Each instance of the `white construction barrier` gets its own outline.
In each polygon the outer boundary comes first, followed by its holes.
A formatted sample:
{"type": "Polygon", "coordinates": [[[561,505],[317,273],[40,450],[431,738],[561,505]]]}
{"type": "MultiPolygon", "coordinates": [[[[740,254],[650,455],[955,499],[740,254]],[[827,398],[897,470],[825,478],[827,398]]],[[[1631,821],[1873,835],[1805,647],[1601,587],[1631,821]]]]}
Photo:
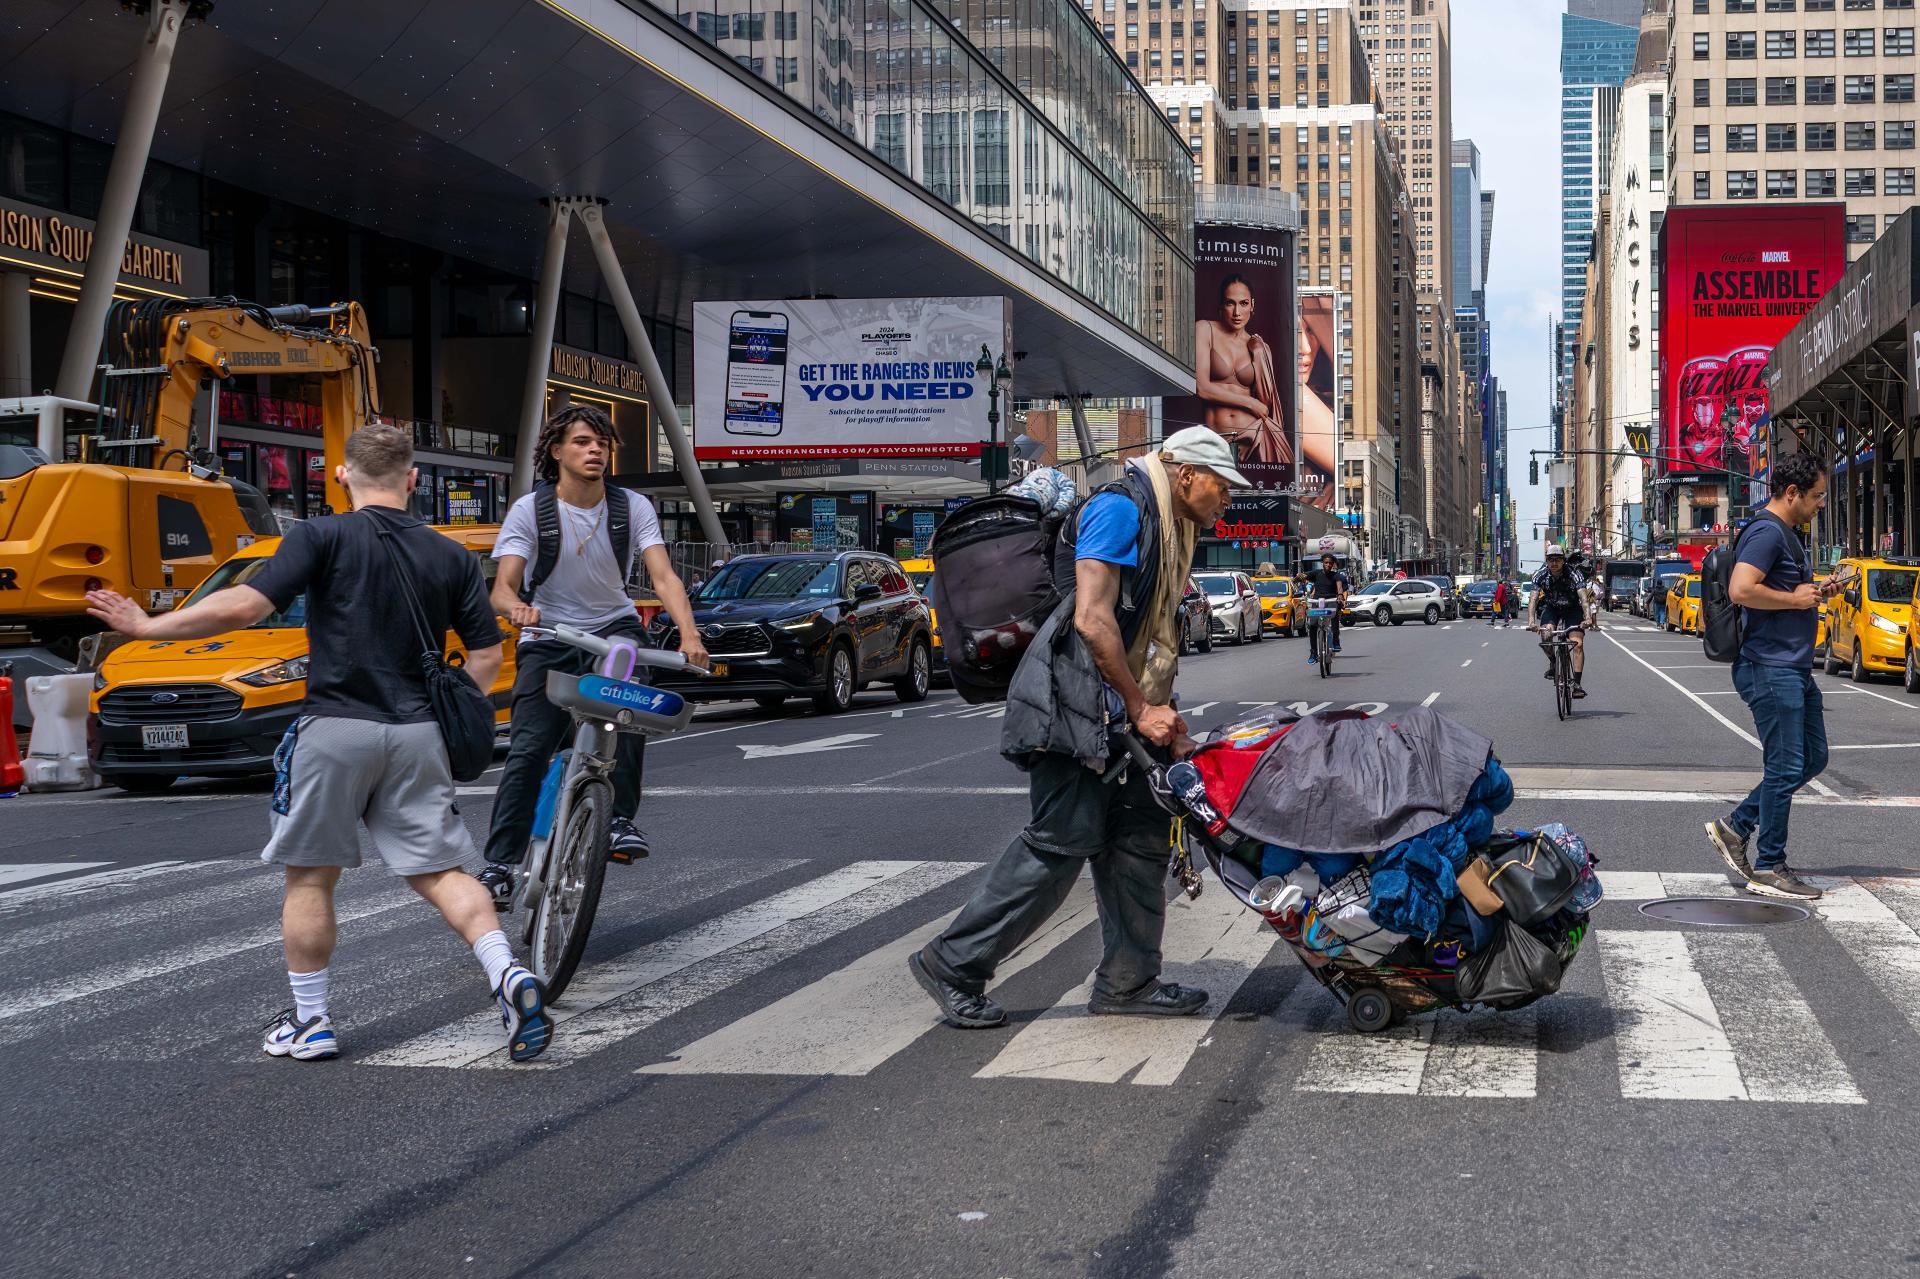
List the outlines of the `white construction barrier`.
{"type": "Polygon", "coordinates": [[[34,791],[94,789],[102,785],[101,777],[90,768],[87,746],[87,715],[93,675],[89,673],[30,677],[26,682],[26,692],[33,723],[28,753],[23,760],[26,790],[34,791]]]}

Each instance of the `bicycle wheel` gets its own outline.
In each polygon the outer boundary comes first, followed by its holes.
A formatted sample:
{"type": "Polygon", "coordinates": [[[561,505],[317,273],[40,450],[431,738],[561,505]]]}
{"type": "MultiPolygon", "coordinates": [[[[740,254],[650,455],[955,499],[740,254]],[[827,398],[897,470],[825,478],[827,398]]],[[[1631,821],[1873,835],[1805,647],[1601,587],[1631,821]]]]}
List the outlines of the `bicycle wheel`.
{"type": "Polygon", "coordinates": [[[1330,637],[1330,628],[1323,624],[1318,630],[1315,640],[1319,657],[1319,670],[1322,678],[1329,678],[1331,673],[1332,655],[1330,637]]]}
{"type": "Polygon", "coordinates": [[[613,799],[610,785],[605,780],[594,779],[581,783],[573,802],[566,827],[555,839],[547,872],[547,889],[540,902],[531,937],[530,958],[534,973],[546,984],[548,1002],[557,1003],[573,975],[583,953],[597,907],[606,867],[613,799]]]}
{"type": "Polygon", "coordinates": [[[1559,719],[1564,720],[1571,716],[1572,705],[1572,682],[1569,659],[1566,650],[1563,648],[1556,651],[1556,707],[1559,719]]]}

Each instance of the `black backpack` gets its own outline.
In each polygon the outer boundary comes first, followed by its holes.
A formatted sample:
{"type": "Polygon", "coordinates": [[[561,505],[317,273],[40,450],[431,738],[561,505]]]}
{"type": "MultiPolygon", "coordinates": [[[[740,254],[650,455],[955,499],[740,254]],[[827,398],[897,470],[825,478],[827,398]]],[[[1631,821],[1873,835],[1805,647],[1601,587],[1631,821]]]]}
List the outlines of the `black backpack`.
{"type": "Polygon", "coordinates": [[[1782,525],[1790,544],[1797,544],[1797,534],[1769,512],[1762,511],[1753,517],[1730,544],[1716,547],[1706,555],[1701,565],[1701,630],[1704,655],[1713,662],[1731,663],[1737,660],[1744,642],[1744,620],[1742,608],[1730,599],[1730,578],[1737,559],[1739,541],[1762,520],[1771,520],[1782,525]]]}
{"type": "MultiPolygon", "coordinates": [[[[551,573],[561,554],[563,538],[556,489],[552,484],[540,484],[534,491],[537,538],[536,556],[522,580],[520,599],[530,604],[538,587],[551,573]]],[[[623,587],[629,571],[631,554],[631,512],[628,493],[610,483],[605,489],[608,510],[606,524],[623,587]]]]}

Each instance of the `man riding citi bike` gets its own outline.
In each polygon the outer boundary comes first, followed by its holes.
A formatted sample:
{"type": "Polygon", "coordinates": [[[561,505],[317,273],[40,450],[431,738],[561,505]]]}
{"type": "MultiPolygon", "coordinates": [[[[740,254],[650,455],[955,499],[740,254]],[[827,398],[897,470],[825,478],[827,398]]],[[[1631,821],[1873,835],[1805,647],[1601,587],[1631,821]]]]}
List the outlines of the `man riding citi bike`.
{"type": "Polygon", "coordinates": [[[1567,628],[1572,649],[1573,683],[1571,696],[1576,699],[1587,697],[1582,684],[1584,668],[1584,630],[1598,628],[1591,610],[1591,598],[1582,572],[1569,564],[1563,547],[1554,543],[1546,551],[1546,565],[1533,579],[1534,592],[1529,630],[1542,633],[1542,647],[1548,654],[1549,663],[1545,678],[1556,679],[1549,632],[1567,628]]]}
{"type": "MultiPolygon", "coordinates": [[[[548,699],[547,676],[551,670],[581,676],[592,672],[595,654],[559,640],[548,628],[562,627],[604,640],[622,637],[644,646],[644,632],[625,587],[633,556],[638,553],[661,603],[678,628],[680,653],[694,666],[705,667],[708,660],[687,595],[664,546],[654,508],[645,496],[604,483],[616,438],[609,417],[596,406],[580,405],[562,409],[544,426],[536,445],[537,488],[511,506],[492,554],[499,564],[491,603],[517,627],[543,628],[523,637],[517,648],[509,750],[495,803],[480,879],[502,914],[513,908],[515,866],[523,861],[534,826],[537,802],[551,760],[574,723],[571,713],[548,699]]],[[[625,865],[648,855],[647,842],[633,822],[640,796],[644,738],[624,733],[618,744],[607,858],[625,865]]]]}
{"type": "MultiPolygon", "coordinates": [[[[1340,652],[1340,615],[1351,586],[1345,574],[1339,571],[1336,557],[1331,554],[1322,554],[1320,568],[1301,574],[1302,592],[1311,605],[1329,601],[1333,605],[1330,617],[1319,625],[1330,625],[1328,651],[1334,655],[1340,652]]],[[[1319,664],[1321,658],[1316,643],[1309,646],[1309,665],[1319,664]]]]}

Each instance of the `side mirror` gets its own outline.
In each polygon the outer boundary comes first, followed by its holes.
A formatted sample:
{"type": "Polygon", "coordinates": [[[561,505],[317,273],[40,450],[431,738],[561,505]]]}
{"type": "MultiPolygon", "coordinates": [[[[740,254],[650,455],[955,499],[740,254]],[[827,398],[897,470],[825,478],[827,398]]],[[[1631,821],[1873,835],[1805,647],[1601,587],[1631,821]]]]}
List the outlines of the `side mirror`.
{"type": "Polygon", "coordinates": [[[882,589],[879,585],[871,583],[863,583],[856,587],[854,593],[855,602],[866,602],[880,598],[883,593],[882,589]]]}

